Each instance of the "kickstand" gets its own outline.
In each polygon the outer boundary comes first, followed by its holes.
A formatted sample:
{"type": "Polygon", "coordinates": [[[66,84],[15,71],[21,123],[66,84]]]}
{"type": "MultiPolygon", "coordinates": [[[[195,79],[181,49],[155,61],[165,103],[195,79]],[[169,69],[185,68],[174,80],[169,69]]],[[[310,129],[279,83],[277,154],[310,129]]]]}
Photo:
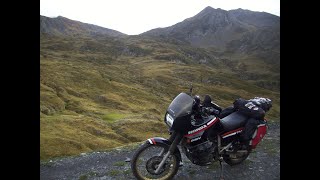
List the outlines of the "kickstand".
{"type": "Polygon", "coordinates": [[[223,160],[223,159],[222,155],[219,159],[220,167],[220,180],[224,180],[223,171],[224,170],[223,167],[223,162],[222,164],[223,160]]]}

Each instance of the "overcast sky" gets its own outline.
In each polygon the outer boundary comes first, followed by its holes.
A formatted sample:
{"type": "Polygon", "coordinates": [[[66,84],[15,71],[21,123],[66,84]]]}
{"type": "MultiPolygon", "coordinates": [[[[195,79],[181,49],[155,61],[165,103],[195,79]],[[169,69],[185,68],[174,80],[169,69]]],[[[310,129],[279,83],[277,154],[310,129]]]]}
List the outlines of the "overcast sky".
{"type": "Polygon", "coordinates": [[[40,0],[40,14],[49,17],[53,17],[62,16],[70,19],[92,24],[119,31],[129,35],[136,35],[155,28],[162,27],[167,27],[175,24],[195,15],[208,6],[215,8],[220,8],[226,10],[236,9],[240,8],[254,11],[267,12],[275,15],[280,16],[280,0],[40,0]]]}

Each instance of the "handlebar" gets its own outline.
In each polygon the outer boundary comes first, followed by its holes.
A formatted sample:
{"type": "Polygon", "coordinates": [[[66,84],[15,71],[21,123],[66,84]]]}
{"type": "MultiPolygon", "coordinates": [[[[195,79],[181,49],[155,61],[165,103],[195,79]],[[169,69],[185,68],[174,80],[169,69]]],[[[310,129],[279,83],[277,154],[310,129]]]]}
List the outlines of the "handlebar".
{"type": "Polygon", "coordinates": [[[202,112],[205,114],[213,115],[211,114],[215,115],[219,115],[220,113],[220,111],[212,107],[202,107],[202,112]]]}

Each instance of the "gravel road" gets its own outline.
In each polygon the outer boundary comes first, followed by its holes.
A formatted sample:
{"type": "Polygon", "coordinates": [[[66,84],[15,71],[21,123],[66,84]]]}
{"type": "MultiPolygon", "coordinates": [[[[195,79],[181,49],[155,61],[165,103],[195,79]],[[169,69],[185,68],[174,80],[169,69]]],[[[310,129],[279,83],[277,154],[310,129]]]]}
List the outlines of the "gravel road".
{"type": "MultiPolygon", "coordinates": [[[[130,148],[119,148],[105,152],[82,153],[82,154],[78,156],[55,159],[44,162],[40,162],[40,180],[108,180],[135,179],[130,168],[130,162],[125,162],[134,154],[134,149],[130,148]]],[[[250,180],[271,180],[280,179],[280,128],[279,124],[269,124],[269,128],[267,134],[257,147],[242,164],[232,167],[225,163],[223,163],[224,167],[224,176],[225,180],[233,179],[250,180]]],[[[220,173],[219,162],[209,166],[198,166],[191,163],[184,154],[182,156],[184,165],[179,170],[173,180],[188,180],[195,179],[200,180],[219,179],[220,173]]]]}

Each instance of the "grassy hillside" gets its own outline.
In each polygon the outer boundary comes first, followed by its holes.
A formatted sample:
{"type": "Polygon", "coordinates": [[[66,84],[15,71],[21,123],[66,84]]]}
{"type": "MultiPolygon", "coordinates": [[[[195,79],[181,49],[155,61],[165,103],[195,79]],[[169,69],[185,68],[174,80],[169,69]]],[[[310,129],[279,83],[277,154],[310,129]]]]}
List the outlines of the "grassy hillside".
{"type": "Polygon", "coordinates": [[[270,97],[275,104],[267,117],[271,121],[278,121],[280,116],[280,94],[278,89],[279,83],[279,72],[272,72],[272,66],[254,57],[243,57],[239,59],[230,56],[220,56],[212,50],[198,49],[192,48],[186,45],[178,45],[170,42],[153,39],[142,39],[136,36],[120,39],[103,37],[93,38],[82,38],[52,37],[41,36],[40,43],[40,158],[45,159],[59,156],[74,155],[84,152],[102,150],[127,144],[127,143],[141,141],[154,136],[168,136],[166,126],[163,122],[163,117],[167,107],[175,96],[181,92],[187,92],[192,82],[195,94],[203,95],[207,94],[211,95],[215,102],[223,107],[230,106],[234,99],[239,97],[250,98],[257,96],[270,97]],[[265,84],[272,84],[265,88],[265,84]]]}

